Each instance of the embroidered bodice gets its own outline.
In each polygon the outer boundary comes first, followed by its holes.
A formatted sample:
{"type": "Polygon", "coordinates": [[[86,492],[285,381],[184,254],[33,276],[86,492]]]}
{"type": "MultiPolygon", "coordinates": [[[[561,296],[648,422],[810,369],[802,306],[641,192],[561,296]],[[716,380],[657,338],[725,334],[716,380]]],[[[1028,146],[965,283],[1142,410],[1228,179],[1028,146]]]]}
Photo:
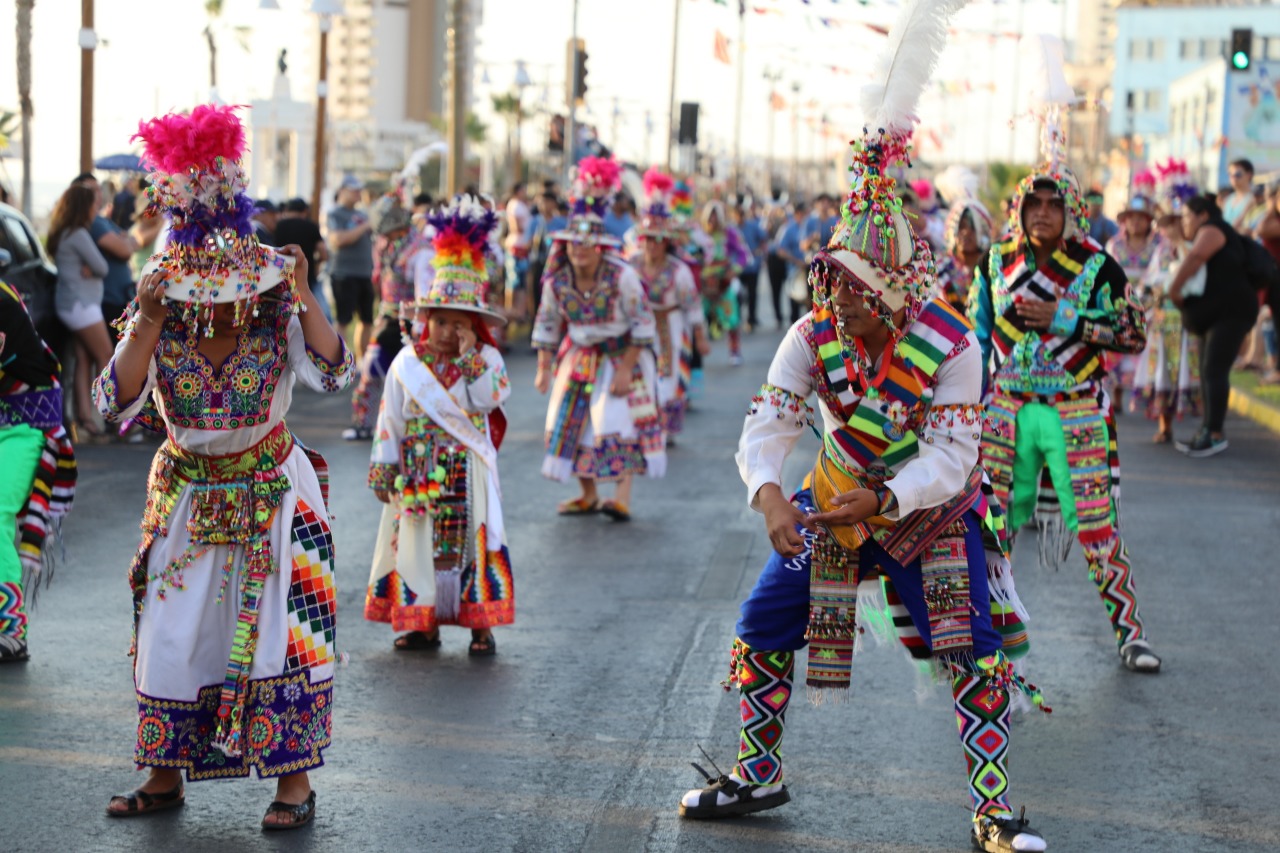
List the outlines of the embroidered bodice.
{"type": "Polygon", "coordinates": [[[317,391],[333,393],[342,390],[349,383],[354,362],[344,343],[340,361],[331,364],[307,347],[299,319],[291,316],[279,323],[255,325],[239,334],[236,348],[218,369],[205,356],[188,345],[185,329],[178,323],[165,323],[140,396],[131,401],[119,400],[114,363],[139,318],[132,318],[110,363],[95,382],[94,397],[100,412],[111,422],[137,417],[149,398],[153,399],[172,442],[186,450],[207,456],[239,452],[260,442],[285,416],[291,403],[295,380],[317,391]]]}
{"type": "Polygon", "coordinates": [[[602,260],[595,287],[585,294],[575,286],[571,269],[567,264],[543,280],[544,289],[532,335],[534,347],[556,350],[566,334],[574,345],[589,347],[630,334],[630,344],[641,346],[651,345],[655,336],[655,318],[638,276],[632,268],[618,259],[607,257],[602,260]]]}

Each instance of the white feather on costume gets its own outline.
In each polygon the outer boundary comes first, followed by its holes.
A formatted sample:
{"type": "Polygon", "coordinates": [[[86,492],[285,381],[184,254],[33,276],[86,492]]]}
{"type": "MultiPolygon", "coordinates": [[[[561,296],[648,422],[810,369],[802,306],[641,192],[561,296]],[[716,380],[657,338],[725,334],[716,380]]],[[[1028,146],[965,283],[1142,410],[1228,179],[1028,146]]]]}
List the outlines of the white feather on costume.
{"type": "Polygon", "coordinates": [[[873,131],[881,128],[895,135],[910,133],[917,121],[915,113],[916,105],[936,65],[947,38],[949,17],[966,4],[967,0],[916,0],[904,3],[897,18],[890,27],[887,44],[873,65],[872,72],[878,82],[863,87],[861,101],[867,128],[873,131]]]}
{"type": "Polygon", "coordinates": [[[952,165],[934,178],[934,187],[948,206],[952,206],[965,199],[978,198],[979,176],[970,168],[960,165],[952,165]]]}

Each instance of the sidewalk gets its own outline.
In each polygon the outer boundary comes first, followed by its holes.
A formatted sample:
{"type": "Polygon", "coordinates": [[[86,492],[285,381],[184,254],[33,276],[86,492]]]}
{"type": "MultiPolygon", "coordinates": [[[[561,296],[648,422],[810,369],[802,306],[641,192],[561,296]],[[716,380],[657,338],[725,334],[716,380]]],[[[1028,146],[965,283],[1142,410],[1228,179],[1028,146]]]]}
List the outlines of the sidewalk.
{"type": "Polygon", "coordinates": [[[1229,402],[1230,409],[1237,414],[1250,418],[1275,432],[1280,433],[1280,385],[1258,385],[1259,374],[1252,371],[1234,371],[1231,375],[1231,391],[1229,402]]]}

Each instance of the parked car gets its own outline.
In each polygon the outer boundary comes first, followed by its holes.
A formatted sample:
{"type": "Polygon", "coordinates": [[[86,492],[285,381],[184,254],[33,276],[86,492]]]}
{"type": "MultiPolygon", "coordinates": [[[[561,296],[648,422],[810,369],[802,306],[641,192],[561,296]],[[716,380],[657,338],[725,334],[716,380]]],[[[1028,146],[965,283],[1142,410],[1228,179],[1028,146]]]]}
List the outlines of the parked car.
{"type": "Polygon", "coordinates": [[[67,339],[67,331],[57,318],[54,306],[57,271],[32,225],[20,211],[0,202],[0,250],[8,254],[7,260],[0,256],[0,276],[20,293],[27,306],[37,330],[55,352],[60,352],[67,339]]]}

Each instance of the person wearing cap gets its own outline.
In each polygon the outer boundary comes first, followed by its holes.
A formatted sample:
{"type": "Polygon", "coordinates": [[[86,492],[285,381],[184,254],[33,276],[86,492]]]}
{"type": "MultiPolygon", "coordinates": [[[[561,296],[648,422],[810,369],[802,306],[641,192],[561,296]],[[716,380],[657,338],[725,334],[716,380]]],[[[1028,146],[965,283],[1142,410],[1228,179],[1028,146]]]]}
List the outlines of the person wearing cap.
{"type": "MultiPolygon", "coordinates": [[[[1159,237],[1154,228],[1155,205],[1150,197],[1139,194],[1132,197],[1126,207],[1117,216],[1119,231],[1105,245],[1105,250],[1122,268],[1129,282],[1136,287],[1141,280],[1159,244],[1159,237]]],[[[1133,386],[1134,375],[1141,354],[1127,355],[1108,353],[1106,357],[1108,373],[1107,388],[1114,398],[1114,406],[1117,413],[1124,412],[1124,392],[1133,386]]]]}
{"type": "Polygon", "coordinates": [[[403,328],[414,301],[413,273],[409,265],[411,213],[403,207],[397,195],[393,193],[382,197],[376,204],[373,279],[379,292],[379,307],[373,340],[361,359],[360,378],[352,398],[352,424],[341,435],[346,440],[370,440],[379,394],[392,361],[404,345],[403,328]]]}
{"type": "Polygon", "coordinates": [[[1088,233],[1089,219],[1074,176],[1062,163],[1058,152],[1050,150],[1048,161],[1019,183],[1016,206],[1005,240],[992,248],[978,266],[969,307],[988,374],[990,395],[983,438],[983,457],[998,496],[1009,514],[1009,530],[1017,531],[1034,517],[1039,527],[1041,563],[1059,565],[1079,539],[1091,579],[1105,607],[1124,667],[1135,672],[1158,673],[1161,661],[1152,651],[1140,613],[1131,562],[1119,527],[1118,498],[1119,469],[1113,403],[1104,386],[1106,353],[1137,354],[1146,344],[1145,317],[1122,268],[1088,233]]]}
{"type": "Polygon", "coordinates": [[[498,220],[468,196],[460,196],[439,214],[431,216],[434,273],[416,297],[417,334],[390,363],[371,456],[369,485],[384,506],[365,604],[366,620],[389,623],[395,631],[407,631],[394,641],[395,649],[408,651],[440,648],[440,625],[456,625],[471,629],[470,656],[495,655],[494,626],[513,624],[515,603],[511,565],[504,532],[497,458],[507,423],[501,407],[511,393],[505,364],[487,323],[506,323],[504,316],[487,305],[487,241],[498,220]]]}
{"type": "Polygon", "coordinates": [[[129,572],[134,604],[133,669],[138,711],[133,763],[151,772],[137,790],[111,798],[106,814],[123,819],[184,805],[183,771],[188,781],[249,776],[277,779],[276,794],[261,823],[264,830],[294,829],[312,821],[317,803],[307,772],[320,766],[331,739],[336,594],[325,460],[299,443],[284,421],[297,381],[319,392],[340,392],[352,375],[352,356],[324,318],[306,282],[307,259],[296,245],[276,250],[261,245],[253,234],[241,160],[245,147],[244,129],[232,107],[198,105],[190,114],[171,114],[142,123],[135,138],[143,141],[153,183],[152,205],[175,223],[166,248],[148,263],[113,357],[94,385],[97,407],[109,422],[138,421],[166,432],[151,468],[142,539],[129,572]]]}
{"type": "Polygon", "coordinates": [[[601,512],[618,522],[631,519],[631,487],[634,476],[663,477],[666,466],[665,442],[658,405],[655,356],[656,321],[638,275],[615,252],[621,242],[604,231],[603,214],[620,182],[620,168],[614,160],[587,156],[578,165],[572,210],[566,229],[553,235],[556,244],[543,279],[543,295],[531,337],[538,357],[535,388],[550,395],[546,424],[546,453],[542,467],[543,476],[562,482],[577,477],[582,494],[557,506],[561,515],[583,515],[601,512]],[[601,502],[598,483],[616,482],[615,498],[601,502]]]}
{"type": "Polygon", "coordinates": [[[682,431],[687,399],[692,350],[704,355],[709,353],[702,302],[693,274],[688,265],[676,257],[675,232],[668,198],[674,183],[671,177],[654,166],[644,174],[643,183],[646,199],[642,217],[635,230],[640,246],[631,263],[643,286],[656,320],[657,393],[663,428],[669,442],[682,431]]]}
{"type": "Polygon", "coordinates": [[[787,331],[745,420],[736,457],[751,508],[761,513],[774,550],[740,612],[725,688],[738,690],[742,724],[737,761],[730,772],[714,775],[695,764],[708,783],[683,795],[679,811],[685,818],[721,818],[773,808],[790,801],[781,752],[798,653],[808,644],[805,690],[816,705],[850,698],[853,663],[863,633],[899,642],[952,692],[973,809],[970,834],[979,850],[1045,850],[1044,841],[1008,804],[1009,713],[1024,700],[1047,711],[1037,689],[1015,671],[1012,660],[1028,650],[1023,618],[1004,548],[1003,520],[979,462],[982,384],[981,355],[970,324],[938,294],[930,245],[913,231],[887,172],[905,155],[913,122],[909,100],[897,121],[877,113],[866,125],[889,130],[868,132],[854,148],[852,185],[841,226],[809,266],[813,308],[787,331]],[[811,430],[820,437],[819,459],[790,498],[783,490],[783,465],[798,441],[811,430]],[[816,394],[819,414],[808,403],[816,394]]]}
{"type": "Polygon", "coordinates": [[[977,198],[965,197],[954,201],[948,210],[942,230],[942,239],[947,253],[937,264],[937,275],[940,293],[954,309],[962,313],[966,311],[969,294],[974,278],[974,269],[991,245],[994,221],[985,206],[977,198]]]}
{"type": "Polygon", "coordinates": [[[349,174],[342,181],[337,192],[335,207],[329,211],[327,219],[327,242],[331,244],[330,282],[334,303],[334,314],[339,335],[346,340],[348,327],[355,318],[357,324],[353,349],[362,355],[369,345],[372,335],[374,292],[373,280],[373,220],[357,207],[364,187],[363,181],[349,174]]]}

